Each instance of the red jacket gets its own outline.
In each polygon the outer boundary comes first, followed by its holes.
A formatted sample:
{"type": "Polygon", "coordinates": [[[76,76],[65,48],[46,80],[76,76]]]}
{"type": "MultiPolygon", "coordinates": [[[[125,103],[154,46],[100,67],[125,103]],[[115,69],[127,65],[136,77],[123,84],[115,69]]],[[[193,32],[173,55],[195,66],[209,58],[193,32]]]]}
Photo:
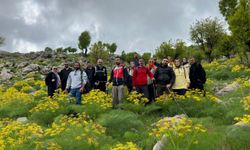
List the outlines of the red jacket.
{"type": "Polygon", "coordinates": [[[146,86],[147,84],[147,76],[148,76],[152,79],[154,78],[152,73],[151,73],[149,69],[144,66],[139,66],[135,68],[133,72],[132,80],[133,86],[146,86]]]}

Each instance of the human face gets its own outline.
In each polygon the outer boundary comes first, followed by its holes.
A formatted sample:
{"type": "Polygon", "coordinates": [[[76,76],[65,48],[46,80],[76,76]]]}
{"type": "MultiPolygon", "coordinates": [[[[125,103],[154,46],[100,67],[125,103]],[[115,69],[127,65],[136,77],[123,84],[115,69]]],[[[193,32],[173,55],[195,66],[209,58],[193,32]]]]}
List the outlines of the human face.
{"type": "Polygon", "coordinates": [[[120,65],[121,61],[120,58],[115,58],[115,63],[116,65],[120,65]]]}
{"type": "Polygon", "coordinates": [[[52,70],[53,72],[57,72],[59,70],[55,67],[53,67],[52,70]]]}
{"type": "Polygon", "coordinates": [[[80,69],[80,63],[75,63],[74,67],[76,71],[77,70],[80,69]]]}
{"type": "Polygon", "coordinates": [[[144,65],[144,60],[142,59],[139,60],[139,65],[142,66],[144,65]]]}
{"type": "Polygon", "coordinates": [[[133,61],[130,62],[130,67],[133,68],[135,67],[135,65],[133,61]]]}
{"type": "Polygon", "coordinates": [[[101,66],[103,65],[103,60],[101,59],[100,58],[97,62],[98,65],[101,66]]]}
{"type": "Polygon", "coordinates": [[[67,64],[63,65],[66,67],[64,68],[69,68],[69,65],[67,64]]]}
{"type": "Polygon", "coordinates": [[[168,58],[167,60],[166,58],[162,60],[162,64],[165,65],[169,64],[168,63],[168,58]]]}
{"type": "Polygon", "coordinates": [[[180,67],[181,63],[180,64],[180,60],[175,60],[175,65],[176,67],[180,67]]]}
{"type": "Polygon", "coordinates": [[[189,61],[189,62],[191,65],[195,63],[195,59],[194,58],[190,58],[189,61]]]}

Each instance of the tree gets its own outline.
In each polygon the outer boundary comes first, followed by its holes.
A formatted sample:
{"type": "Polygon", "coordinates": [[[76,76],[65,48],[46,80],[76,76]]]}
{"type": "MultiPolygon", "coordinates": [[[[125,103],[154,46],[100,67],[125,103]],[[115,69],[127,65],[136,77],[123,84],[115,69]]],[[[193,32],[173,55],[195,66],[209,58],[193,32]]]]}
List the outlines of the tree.
{"type": "Polygon", "coordinates": [[[3,45],[4,44],[4,40],[6,40],[2,37],[0,37],[0,45],[3,45]]]}
{"type": "Polygon", "coordinates": [[[62,53],[66,51],[61,47],[57,48],[55,51],[58,53],[62,53]]]}
{"type": "Polygon", "coordinates": [[[232,15],[236,11],[236,7],[238,3],[238,0],[220,0],[219,4],[219,8],[222,15],[225,16],[226,20],[228,20],[228,17],[232,15]]]}
{"type": "Polygon", "coordinates": [[[92,63],[96,63],[98,59],[104,59],[102,60],[107,61],[109,56],[109,53],[107,49],[106,44],[101,42],[102,41],[97,41],[99,42],[95,43],[91,46],[89,56],[92,63]]]}
{"type": "Polygon", "coordinates": [[[218,49],[218,53],[221,55],[226,56],[228,58],[230,58],[230,55],[234,53],[234,49],[236,48],[236,44],[233,38],[232,37],[232,36],[226,34],[220,39],[217,49],[218,49]]]}
{"type": "Polygon", "coordinates": [[[181,41],[183,40],[178,40],[174,43],[169,40],[168,42],[163,42],[160,46],[160,47],[156,49],[156,56],[161,59],[166,58],[168,56],[172,57],[174,59],[181,57],[184,53],[186,49],[185,42],[181,41]]]}
{"type": "Polygon", "coordinates": [[[113,44],[107,44],[107,48],[109,52],[109,53],[114,54],[116,51],[117,47],[116,43],[111,43],[113,44]]]}
{"type": "Polygon", "coordinates": [[[151,53],[150,52],[147,52],[143,53],[142,57],[146,63],[151,57],[151,53]]]}
{"type": "Polygon", "coordinates": [[[77,49],[75,48],[72,48],[68,49],[69,54],[70,53],[74,53],[77,52],[77,49]]]}
{"type": "Polygon", "coordinates": [[[53,51],[53,49],[49,47],[47,47],[43,50],[47,53],[52,53],[53,51]]]}
{"type": "Polygon", "coordinates": [[[78,39],[79,41],[78,45],[79,49],[81,49],[82,50],[84,55],[86,56],[87,55],[89,44],[90,46],[91,38],[90,33],[87,31],[83,31],[85,32],[82,32],[78,39]],[[85,53],[84,51],[85,49],[85,53]]]}
{"type": "Polygon", "coordinates": [[[232,38],[236,40],[237,46],[237,52],[243,59],[242,58],[243,62],[245,58],[245,63],[250,64],[250,60],[249,60],[248,56],[250,52],[250,0],[231,0],[228,2],[225,0],[221,0],[220,3],[220,10],[222,14],[226,19],[229,25],[229,28],[232,33],[232,38]]]}
{"type": "Polygon", "coordinates": [[[198,45],[199,45],[200,49],[203,51],[208,61],[211,62],[213,59],[213,55],[212,57],[213,51],[218,43],[219,40],[225,33],[223,26],[217,18],[214,19],[208,18],[205,19],[200,21],[198,21],[193,25],[191,26],[190,31],[191,40],[198,45]]]}

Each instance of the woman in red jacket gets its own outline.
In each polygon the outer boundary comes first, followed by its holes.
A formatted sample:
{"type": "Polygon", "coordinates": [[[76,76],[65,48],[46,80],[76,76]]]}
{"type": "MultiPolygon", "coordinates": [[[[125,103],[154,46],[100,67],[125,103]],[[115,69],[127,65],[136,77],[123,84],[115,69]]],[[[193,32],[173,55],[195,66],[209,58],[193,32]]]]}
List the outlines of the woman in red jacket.
{"type": "Polygon", "coordinates": [[[133,86],[136,90],[139,93],[143,93],[145,97],[149,98],[149,93],[147,85],[148,81],[147,83],[147,79],[148,75],[153,81],[154,79],[153,75],[148,68],[144,66],[144,61],[143,59],[139,59],[139,66],[134,68],[132,79],[133,86]]]}

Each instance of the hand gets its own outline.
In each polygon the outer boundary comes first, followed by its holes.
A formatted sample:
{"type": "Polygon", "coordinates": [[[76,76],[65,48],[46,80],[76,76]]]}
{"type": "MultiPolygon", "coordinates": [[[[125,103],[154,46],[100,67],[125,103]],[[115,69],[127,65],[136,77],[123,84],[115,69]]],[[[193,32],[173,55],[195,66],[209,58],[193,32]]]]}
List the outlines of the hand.
{"type": "Polygon", "coordinates": [[[109,82],[106,82],[106,87],[109,86],[109,82]]]}
{"type": "Polygon", "coordinates": [[[53,82],[55,82],[55,79],[50,80],[53,82]]]}
{"type": "Polygon", "coordinates": [[[171,84],[168,84],[166,86],[169,90],[171,86],[171,84]]]}
{"type": "Polygon", "coordinates": [[[137,87],[133,86],[133,90],[136,90],[136,88],[137,87]]]}
{"type": "Polygon", "coordinates": [[[187,83],[187,88],[189,88],[190,87],[190,83],[187,83]]]}
{"type": "Polygon", "coordinates": [[[152,81],[155,81],[155,78],[152,78],[152,81]]]}
{"type": "Polygon", "coordinates": [[[99,86],[99,82],[98,82],[93,83],[97,86],[98,84],[99,86]]]}
{"type": "Polygon", "coordinates": [[[81,94],[85,89],[84,87],[81,87],[80,90],[81,94]]]}
{"type": "Polygon", "coordinates": [[[66,89],[63,91],[67,94],[68,94],[68,90],[66,89]]]}

